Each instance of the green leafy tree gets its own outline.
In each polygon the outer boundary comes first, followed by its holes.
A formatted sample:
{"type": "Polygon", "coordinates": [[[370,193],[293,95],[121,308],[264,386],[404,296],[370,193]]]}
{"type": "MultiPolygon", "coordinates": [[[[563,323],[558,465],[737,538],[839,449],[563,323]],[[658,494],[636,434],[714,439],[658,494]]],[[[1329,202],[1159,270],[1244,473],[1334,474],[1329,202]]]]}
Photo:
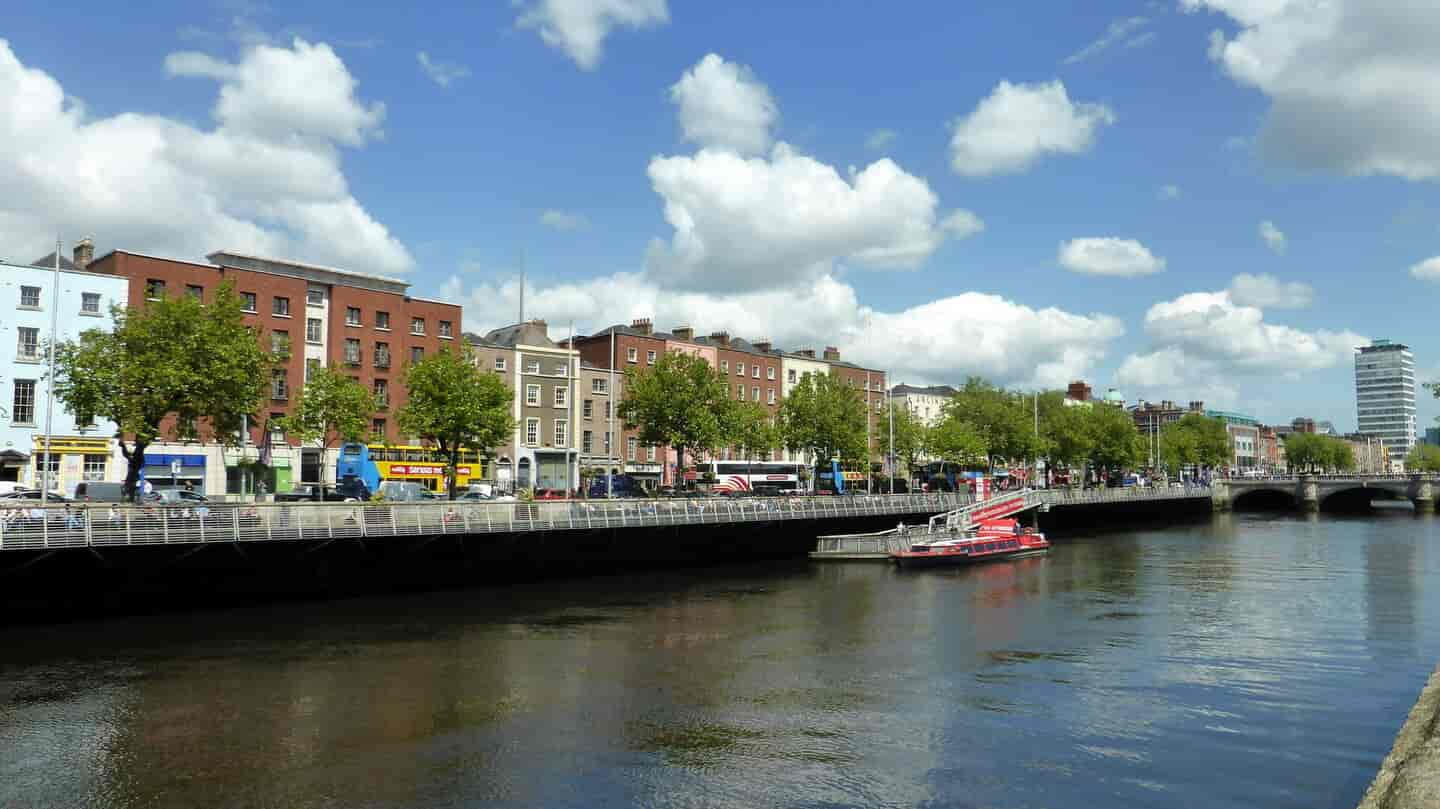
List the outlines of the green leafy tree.
{"type": "Polygon", "coordinates": [[[1412,472],[1440,472],[1440,447],[1429,444],[1416,444],[1408,456],[1406,462],[1407,469],[1412,472]]]}
{"type": "Polygon", "coordinates": [[[736,404],[730,397],[728,380],[701,357],[679,352],[666,352],[652,367],[627,369],[624,395],[617,412],[627,428],[638,430],[640,443],[650,445],[663,445],[676,448],[682,479],[685,468],[685,450],[711,450],[726,443],[727,431],[733,429],[732,409],[736,404]]]}
{"type": "Polygon", "coordinates": [[[1342,439],[1326,436],[1326,463],[1328,468],[1336,472],[1348,472],[1353,470],[1357,464],[1351,445],[1342,439]]]}
{"type": "Polygon", "coordinates": [[[1288,465],[1292,471],[1309,472],[1324,468],[1328,460],[1323,436],[1312,433],[1298,433],[1290,433],[1285,439],[1284,446],[1288,465]]]}
{"type": "Polygon", "coordinates": [[[1002,464],[1014,460],[1033,459],[1042,452],[1045,443],[1036,432],[1033,404],[1030,395],[1003,390],[978,377],[970,377],[945,408],[945,418],[963,421],[984,441],[990,465],[1002,464]]]}
{"type": "Polygon", "coordinates": [[[1123,408],[1105,405],[1089,408],[1088,419],[1090,426],[1092,444],[1089,451],[1089,461],[1099,469],[1123,469],[1135,466],[1145,456],[1145,442],[1136,427],[1132,415],[1123,408]]]}
{"type": "Polygon", "coordinates": [[[927,426],[921,421],[906,407],[892,401],[889,406],[892,411],[886,415],[886,420],[881,422],[882,444],[889,448],[891,426],[893,423],[893,444],[896,463],[904,466],[908,478],[913,476],[913,471],[927,451],[929,439],[927,426]]]}
{"type": "MultiPolygon", "coordinates": [[[[367,435],[370,419],[378,404],[374,395],[352,378],[331,367],[317,366],[312,371],[289,415],[278,419],[277,424],[286,434],[305,443],[317,444],[323,449],[328,449],[336,437],[348,442],[360,441],[367,435]]],[[[325,488],[322,474],[321,488],[325,488]]]]}
{"type": "Polygon", "coordinates": [[[1063,406],[1045,413],[1042,407],[1042,431],[1052,463],[1072,468],[1084,465],[1091,456],[1094,443],[1094,418],[1091,411],[1103,405],[1093,405],[1087,406],[1063,406]]]}
{"type": "Polygon", "coordinates": [[[1188,413],[1175,422],[1167,425],[1160,431],[1159,438],[1161,463],[1174,474],[1178,474],[1183,467],[1190,466],[1205,468],[1215,468],[1227,465],[1233,456],[1233,445],[1225,424],[1222,420],[1205,416],[1198,413],[1188,413]]]}
{"type": "Polygon", "coordinates": [[[930,431],[930,450],[945,463],[954,464],[963,468],[971,468],[988,464],[989,452],[985,440],[969,422],[953,416],[947,416],[930,431]]]}
{"type": "Polygon", "coordinates": [[[757,402],[735,402],[730,408],[730,423],[726,431],[729,443],[737,449],[752,464],[757,455],[766,456],[781,445],[779,431],[768,409],[757,402]]]}
{"type": "Polygon", "coordinates": [[[407,402],[396,415],[401,431],[433,443],[447,459],[447,489],[451,499],[455,497],[457,460],[462,449],[469,448],[486,457],[512,434],[515,422],[511,414],[513,394],[498,377],[480,369],[468,352],[454,352],[442,350],[406,367],[403,380],[408,390],[407,402]]]}
{"type": "Polygon", "coordinates": [[[786,397],[779,410],[778,421],[785,446],[793,451],[808,453],[813,461],[822,461],[837,457],[848,464],[867,460],[866,409],[858,391],[845,385],[839,377],[821,373],[812,373],[805,375],[786,397]]]}
{"type": "Polygon", "coordinates": [[[273,356],[261,348],[257,331],[243,322],[242,302],[228,281],[220,286],[207,304],[187,295],[147,302],[141,309],[112,310],[113,328],[109,331],[91,330],[56,346],[56,396],[81,423],[97,417],[116,423],[119,446],[128,466],[123,492],[133,500],[148,447],[157,440],[210,438],[228,445],[236,441],[246,418],[254,414],[264,402],[273,356]]]}

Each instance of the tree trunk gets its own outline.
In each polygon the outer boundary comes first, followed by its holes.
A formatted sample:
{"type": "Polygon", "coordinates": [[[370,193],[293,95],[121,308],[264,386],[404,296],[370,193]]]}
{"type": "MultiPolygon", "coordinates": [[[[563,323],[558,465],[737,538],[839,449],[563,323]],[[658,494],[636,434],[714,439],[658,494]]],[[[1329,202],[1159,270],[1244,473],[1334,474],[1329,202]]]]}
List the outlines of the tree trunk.
{"type": "Polygon", "coordinates": [[[124,498],[133,503],[137,500],[139,476],[143,468],[147,443],[136,441],[133,449],[128,449],[122,438],[119,442],[122,455],[127,461],[127,472],[122,491],[124,498]]]}
{"type": "Polygon", "coordinates": [[[458,469],[458,447],[450,450],[448,454],[447,483],[448,499],[454,500],[456,496],[458,469]]]}

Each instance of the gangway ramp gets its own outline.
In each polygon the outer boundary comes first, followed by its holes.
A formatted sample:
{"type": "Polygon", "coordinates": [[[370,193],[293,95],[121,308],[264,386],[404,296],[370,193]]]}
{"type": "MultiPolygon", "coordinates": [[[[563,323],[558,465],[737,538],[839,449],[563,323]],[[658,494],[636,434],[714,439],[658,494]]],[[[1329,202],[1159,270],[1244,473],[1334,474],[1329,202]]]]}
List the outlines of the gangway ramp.
{"type": "Polygon", "coordinates": [[[892,551],[904,550],[916,540],[944,533],[962,533],[975,530],[982,521],[1007,518],[1029,509],[1047,507],[1045,499],[1036,490],[1002,495],[973,503],[932,517],[927,525],[899,526],[887,530],[869,533],[819,536],[816,549],[808,555],[813,559],[835,561],[879,561],[888,560],[892,551]]]}

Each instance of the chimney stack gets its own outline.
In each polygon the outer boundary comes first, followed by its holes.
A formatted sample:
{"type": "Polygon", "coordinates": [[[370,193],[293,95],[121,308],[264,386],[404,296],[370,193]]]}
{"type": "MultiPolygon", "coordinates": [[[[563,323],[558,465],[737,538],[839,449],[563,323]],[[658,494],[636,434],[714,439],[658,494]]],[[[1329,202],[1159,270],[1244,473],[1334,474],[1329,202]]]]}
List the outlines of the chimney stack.
{"type": "Polygon", "coordinates": [[[730,343],[730,337],[728,332],[722,331],[709,334],[709,339],[722,347],[728,347],[730,343]]]}
{"type": "Polygon", "coordinates": [[[93,260],[94,249],[93,240],[89,237],[85,237],[75,244],[73,251],[73,256],[72,260],[76,269],[81,270],[86,270],[88,266],[93,260]]]}
{"type": "Polygon", "coordinates": [[[678,340],[691,341],[694,339],[694,331],[693,327],[686,326],[682,327],[677,327],[671,330],[673,334],[678,340]]]}
{"type": "Polygon", "coordinates": [[[639,332],[644,335],[650,335],[653,331],[652,321],[648,318],[640,318],[632,321],[631,328],[639,332]]]}
{"type": "Polygon", "coordinates": [[[754,345],[757,350],[763,353],[771,353],[773,345],[769,338],[763,338],[760,340],[755,342],[754,345]]]}
{"type": "Polygon", "coordinates": [[[833,346],[826,346],[823,352],[823,359],[827,361],[840,361],[840,352],[838,348],[833,346]]]}
{"type": "Polygon", "coordinates": [[[801,349],[795,352],[797,355],[805,357],[811,359],[815,359],[815,350],[807,348],[805,349],[801,349]]]}

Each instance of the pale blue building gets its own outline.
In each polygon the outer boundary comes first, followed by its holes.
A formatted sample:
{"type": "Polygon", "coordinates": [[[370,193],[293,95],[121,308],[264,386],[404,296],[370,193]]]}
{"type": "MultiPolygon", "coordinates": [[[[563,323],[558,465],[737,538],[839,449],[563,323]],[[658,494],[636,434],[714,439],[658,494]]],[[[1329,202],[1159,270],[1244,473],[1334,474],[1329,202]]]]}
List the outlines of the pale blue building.
{"type": "MultiPolygon", "coordinates": [[[[62,258],[57,298],[54,268],[0,262],[0,483],[10,482],[33,488],[40,487],[45,446],[46,408],[49,390],[46,347],[51,335],[53,314],[59,341],[69,340],[90,329],[111,328],[111,306],[126,306],[129,279],[77,270],[70,260],[62,258]]],[[[69,494],[81,480],[121,480],[125,470],[114,437],[114,424],[76,425],[75,418],[56,401],[51,424],[50,489],[69,494]]],[[[77,258],[90,255],[88,239],[75,248],[77,258]]],[[[50,266],[54,255],[40,261],[50,266]]]]}

